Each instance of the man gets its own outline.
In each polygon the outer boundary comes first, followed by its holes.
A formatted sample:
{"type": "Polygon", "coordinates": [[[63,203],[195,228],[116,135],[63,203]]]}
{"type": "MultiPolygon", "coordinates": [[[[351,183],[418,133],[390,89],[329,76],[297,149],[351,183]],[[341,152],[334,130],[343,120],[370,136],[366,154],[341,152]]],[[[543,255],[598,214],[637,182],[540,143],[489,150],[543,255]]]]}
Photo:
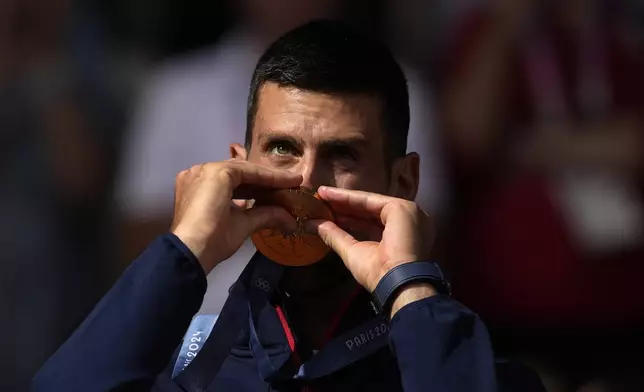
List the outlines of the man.
{"type": "MultiPolygon", "coordinates": [[[[441,274],[429,260],[433,235],[430,218],[412,201],[418,188],[418,154],[405,152],[409,115],[405,78],[386,48],[336,22],[319,21],[301,26],[277,40],[260,59],[251,81],[246,145],[231,145],[232,160],[195,166],[177,175],[174,217],[170,233],[158,239],[136,260],[79,329],[35,377],[35,391],[67,390],[243,391],[360,390],[450,391],[543,390],[540,381],[531,373],[508,363],[496,367],[485,327],[474,314],[450,298],[441,274]],[[306,230],[319,235],[335,252],[310,267],[283,268],[257,255],[234,286],[220,317],[197,356],[193,351],[172,354],[206,293],[206,274],[222,261],[232,256],[254,231],[270,227],[292,233],[297,223],[286,210],[271,205],[246,209],[237,201],[251,199],[263,188],[285,189],[300,186],[314,188],[336,213],[337,222],[309,220],[306,230]],[[282,279],[270,280],[276,270],[282,279]]],[[[200,329],[183,340],[197,351],[203,335],[200,329]]]]}
{"type": "MultiPolygon", "coordinates": [[[[126,136],[115,193],[117,219],[120,223],[119,263],[114,264],[114,278],[155,238],[166,231],[172,219],[172,202],[174,195],[174,177],[176,173],[197,163],[224,160],[229,157],[228,145],[242,140],[245,127],[249,79],[262,52],[275,39],[287,31],[312,19],[348,17],[357,1],[325,0],[237,0],[229,2],[239,21],[214,44],[189,54],[167,59],[148,79],[126,136]]],[[[408,145],[424,157],[419,167],[422,179],[415,201],[427,212],[435,215],[445,212],[443,174],[433,118],[433,101],[425,82],[417,71],[402,64],[408,82],[410,113],[408,145]]],[[[233,257],[220,264],[208,276],[208,289],[201,308],[202,313],[219,312],[228,295],[227,289],[239,275],[256,249],[248,240],[233,257]]]]}

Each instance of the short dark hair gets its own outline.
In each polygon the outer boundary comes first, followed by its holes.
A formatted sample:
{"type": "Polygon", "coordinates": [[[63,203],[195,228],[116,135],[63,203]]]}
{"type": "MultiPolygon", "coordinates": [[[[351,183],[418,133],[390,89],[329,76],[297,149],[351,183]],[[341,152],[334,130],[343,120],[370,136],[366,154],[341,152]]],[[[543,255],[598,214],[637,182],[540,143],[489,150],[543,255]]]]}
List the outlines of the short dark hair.
{"type": "Polygon", "coordinates": [[[252,141],[252,133],[257,108],[259,92],[263,84],[271,82],[283,87],[294,87],[303,90],[328,94],[365,94],[377,97],[381,104],[385,151],[386,158],[390,160],[406,154],[407,140],[409,124],[409,100],[406,80],[403,71],[387,47],[382,43],[340,21],[324,20],[315,20],[294,29],[279,38],[269,46],[259,60],[254,71],[250,87],[247,110],[246,148],[250,149],[252,141]]]}

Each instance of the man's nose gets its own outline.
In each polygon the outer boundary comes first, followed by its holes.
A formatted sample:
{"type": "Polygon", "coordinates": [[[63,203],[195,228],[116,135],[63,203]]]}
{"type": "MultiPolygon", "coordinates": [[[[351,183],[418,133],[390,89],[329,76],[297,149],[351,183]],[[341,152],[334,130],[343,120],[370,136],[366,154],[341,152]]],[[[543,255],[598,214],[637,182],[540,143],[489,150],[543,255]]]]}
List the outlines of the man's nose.
{"type": "Polygon", "coordinates": [[[325,164],[315,157],[307,157],[301,161],[301,172],[303,179],[302,186],[314,190],[323,185],[331,186],[335,186],[335,182],[332,170],[325,164]]]}

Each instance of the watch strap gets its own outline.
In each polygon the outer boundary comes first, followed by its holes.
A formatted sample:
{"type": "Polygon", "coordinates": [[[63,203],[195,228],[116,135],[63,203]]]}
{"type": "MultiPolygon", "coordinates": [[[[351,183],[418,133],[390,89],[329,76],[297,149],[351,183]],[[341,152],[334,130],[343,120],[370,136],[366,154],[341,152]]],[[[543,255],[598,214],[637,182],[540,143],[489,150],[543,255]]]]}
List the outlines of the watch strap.
{"type": "Polygon", "coordinates": [[[446,280],[443,273],[437,263],[426,261],[415,261],[396,266],[389,271],[382,277],[372,295],[377,308],[381,312],[388,308],[392,299],[397,291],[404,286],[414,282],[422,281],[430,283],[438,293],[446,295],[451,295],[449,284],[446,280]]]}

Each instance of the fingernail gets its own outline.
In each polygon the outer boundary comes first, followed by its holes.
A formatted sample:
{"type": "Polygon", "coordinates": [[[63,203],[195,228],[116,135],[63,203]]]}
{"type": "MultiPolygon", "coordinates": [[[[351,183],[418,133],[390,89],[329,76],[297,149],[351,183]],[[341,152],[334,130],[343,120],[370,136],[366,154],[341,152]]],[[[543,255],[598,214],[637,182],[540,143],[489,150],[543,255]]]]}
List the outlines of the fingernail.
{"type": "Polygon", "coordinates": [[[345,189],[329,186],[324,186],[324,192],[329,193],[337,193],[335,194],[341,193],[345,189]]]}
{"type": "Polygon", "coordinates": [[[311,234],[317,234],[319,225],[323,223],[325,221],[323,220],[315,219],[311,219],[306,221],[305,220],[303,227],[305,231],[311,234]]]}

